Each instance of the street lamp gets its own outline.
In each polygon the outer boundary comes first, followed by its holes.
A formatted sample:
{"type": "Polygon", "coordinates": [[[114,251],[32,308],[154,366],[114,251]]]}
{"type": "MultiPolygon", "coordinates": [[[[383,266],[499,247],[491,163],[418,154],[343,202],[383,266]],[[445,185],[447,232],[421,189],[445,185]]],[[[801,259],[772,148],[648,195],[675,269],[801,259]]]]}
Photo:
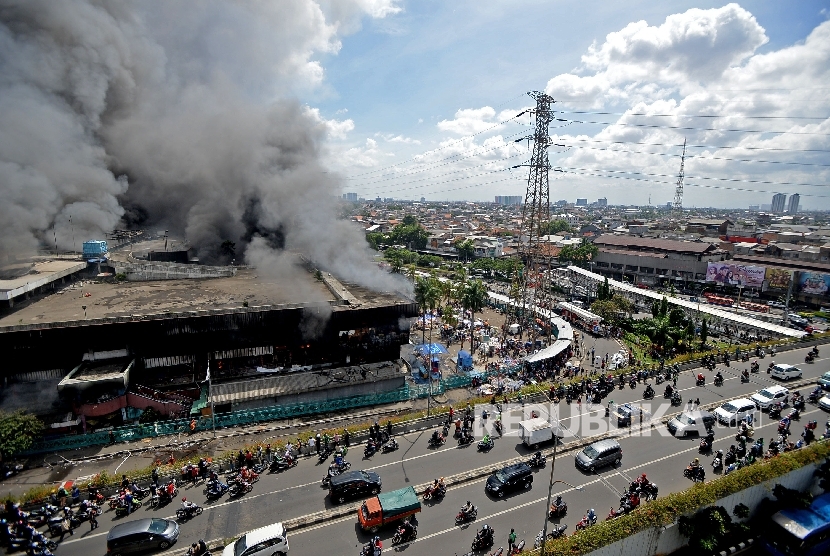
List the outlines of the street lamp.
{"type": "Polygon", "coordinates": [[[559,437],[554,429],[554,447],[552,456],[549,489],[546,506],[545,507],[545,512],[541,544],[540,555],[544,556],[547,535],[548,519],[548,514],[551,503],[553,485],[557,483],[563,483],[578,491],[582,491],[584,489],[561,480],[553,481],[556,457],[556,451],[559,441],[559,437]]]}

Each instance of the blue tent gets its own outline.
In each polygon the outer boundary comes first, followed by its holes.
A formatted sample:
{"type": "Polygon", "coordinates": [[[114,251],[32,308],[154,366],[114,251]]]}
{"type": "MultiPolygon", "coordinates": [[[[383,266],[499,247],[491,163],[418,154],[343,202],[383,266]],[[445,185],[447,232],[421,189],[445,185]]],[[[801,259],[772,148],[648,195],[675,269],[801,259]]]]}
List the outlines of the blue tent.
{"type": "Polygon", "coordinates": [[[473,360],[471,354],[464,350],[458,352],[457,366],[465,369],[473,367],[473,360]]]}
{"type": "Polygon", "coordinates": [[[444,354],[448,353],[447,349],[443,345],[436,343],[428,343],[426,344],[420,344],[415,346],[415,350],[422,355],[430,354],[435,355],[440,354],[444,354]]]}

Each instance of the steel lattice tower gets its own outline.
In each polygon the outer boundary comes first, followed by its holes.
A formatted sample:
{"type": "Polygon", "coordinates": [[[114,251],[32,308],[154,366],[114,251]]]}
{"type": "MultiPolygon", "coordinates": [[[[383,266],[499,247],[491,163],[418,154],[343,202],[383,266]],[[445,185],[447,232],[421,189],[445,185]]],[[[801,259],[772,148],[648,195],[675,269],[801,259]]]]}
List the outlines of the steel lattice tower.
{"type": "Polygon", "coordinates": [[[673,210],[678,216],[682,214],[683,183],[684,177],[684,167],[686,144],[686,139],[684,138],[683,150],[681,158],[681,163],[675,190],[675,196],[673,206],[673,210]]]}
{"type": "Polygon", "coordinates": [[[521,274],[515,273],[511,294],[515,303],[508,319],[509,324],[518,323],[525,330],[535,330],[531,325],[535,316],[532,307],[536,306],[552,309],[550,302],[550,281],[548,271],[550,267],[550,252],[548,246],[541,241],[543,234],[542,226],[550,220],[549,165],[547,150],[551,142],[548,133],[548,128],[555,116],[550,106],[555,102],[553,98],[541,92],[535,91],[527,94],[536,100],[536,107],[526,111],[536,117],[534,134],[530,138],[534,144],[530,163],[526,194],[522,214],[521,232],[518,251],[519,261],[524,263],[526,269],[521,274]]]}

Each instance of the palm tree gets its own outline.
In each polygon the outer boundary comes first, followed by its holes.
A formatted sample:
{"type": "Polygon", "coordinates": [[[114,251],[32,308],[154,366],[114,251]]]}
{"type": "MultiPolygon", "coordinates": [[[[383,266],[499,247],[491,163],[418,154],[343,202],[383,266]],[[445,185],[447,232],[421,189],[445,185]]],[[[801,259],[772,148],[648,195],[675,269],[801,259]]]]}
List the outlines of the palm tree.
{"type": "Polygon", "coordinates": [[[471,310],[471,333],[470,350],[473,351],[473,332],[475,319],[474,318],[475,313],[482,310],[488,299],[487,291],[481,280],[473,280],[467,284],[463,292],[462,299],[462,306],[467,310],[471,310]]]}
{"type": "Polygon", "coordinates": [[[422,312],[423,316],[422,343],[423,345],[425,342],[425,324],[427,307],[428,307],[430,292],[429,294],[430,285],[428,280],[419,277],[415,280],[414,289],[415,300],[417,304],[422,312]]]}

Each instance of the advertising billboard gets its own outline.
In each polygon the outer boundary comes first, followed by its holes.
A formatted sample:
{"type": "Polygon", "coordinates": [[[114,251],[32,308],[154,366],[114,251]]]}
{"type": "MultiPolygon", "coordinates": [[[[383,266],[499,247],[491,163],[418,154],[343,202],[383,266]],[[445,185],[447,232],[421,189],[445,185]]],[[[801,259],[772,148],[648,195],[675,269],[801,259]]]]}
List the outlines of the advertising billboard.
{"type": "Polygon", "coordinates": [[[729,285],[751,287],[756,287],[760,288],[763,284],[766,268],[759,266],[721,262],[708,262],[707,269],[706,281],[729,285]]]}
{"type": "Polygon", "coordinates": [[[791,276],[791,271],[767,267],[766,270],[765,278],[768,284],[768,288],[779,289],[788,289],[791,276]]]}
{"type": "Polygon", "coordinates": [[[830,275],[821,273],[805,272],[798,272],[798,291],[804,294],[813,295],[827,295],[830,290],[830,275]]]}

